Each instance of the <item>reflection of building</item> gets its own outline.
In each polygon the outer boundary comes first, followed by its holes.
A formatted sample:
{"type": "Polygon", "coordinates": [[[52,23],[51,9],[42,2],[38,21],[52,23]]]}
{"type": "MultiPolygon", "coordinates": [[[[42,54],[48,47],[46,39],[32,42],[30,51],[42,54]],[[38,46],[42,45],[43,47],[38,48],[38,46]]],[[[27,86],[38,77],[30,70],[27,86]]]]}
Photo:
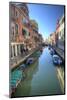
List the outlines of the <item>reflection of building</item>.
{"type": "Polygon", "coordinates": [[[18,97],[19,96],[20,97],[20,96],[31,96],[30,91],[31,91],[31,84],[32,84],[32,80],[35,74],[37,73],[39,67],[38,67],[38,64],[39,63],[38,60],[35,63],[31,65],[31,67],[29,67],[29,70],[28,70],[23,73],[25,74],[26,78],[25,78],[25,81],[21,81],[21,86],[19,84],[14,94],[12,94],[12,97],[18,97]],[[18,95],[17,95],[17,92],[18,92],[18,95]],[[27,80],[28,80],[28,83],[27,80]],[[21,88],[22,87],[22,88],[21,88]],[[20,91],[19,90],[20,90],[20,91]],[[19,92],[18,92],[19,91],[19,92]]]}

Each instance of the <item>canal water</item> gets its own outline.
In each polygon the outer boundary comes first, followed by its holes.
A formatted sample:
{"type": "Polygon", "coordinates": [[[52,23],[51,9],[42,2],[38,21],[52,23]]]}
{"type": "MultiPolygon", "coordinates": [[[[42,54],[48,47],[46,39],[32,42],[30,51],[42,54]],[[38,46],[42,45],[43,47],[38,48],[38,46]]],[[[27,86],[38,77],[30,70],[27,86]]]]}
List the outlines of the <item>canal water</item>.
{"type": "Polygon", "coordinates": [[[45,47],[43,50],[42,54],[40,56],[36,62],[32,65],[26,68],[25,71],[26,78],[22,81],[21,82],[18,86],[15,93],[14,93],[13,97],[30,96],[35,96],[46,95],[50,95],[63,94],[62,91],[59,81],[57,76],[56,67],[53,63],[52,60],[52,56],[50,54],[50,49],[49,51],[48,47],[45,47]]]}

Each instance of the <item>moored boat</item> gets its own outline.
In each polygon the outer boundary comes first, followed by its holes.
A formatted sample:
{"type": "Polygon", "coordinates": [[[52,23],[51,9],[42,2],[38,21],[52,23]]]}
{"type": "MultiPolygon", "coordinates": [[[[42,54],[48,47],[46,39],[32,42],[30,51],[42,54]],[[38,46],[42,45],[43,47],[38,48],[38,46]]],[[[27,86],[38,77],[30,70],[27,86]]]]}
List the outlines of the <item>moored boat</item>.
{"type": "Polygon", "coordinates": [[[53,55],[55,54],[55,49],[54,51],[51,47],[50,52],[50,54],[53,55]]]}
{"type": "Polygon", "coordinates": [[[11,89],[12,93],[14,93],[18,85],[23,77],[22,75],[22,71],[18,70],[16,70],[12,72],[11,75],[11,89]]]}
{"type": "Polygon", "coordinates": [[[28,58],[26,62],[26,65],[29,65],[33,63],[34,62],[34,58],[32,57],[30,58],[28,58]]]}
{"type": "Polygon", "coordinates": [[[21,66],[18,68],[23,70],[27,67],[26,64],[21,64],[23,65],[19,65],[21,66]]]}
{"type": "Polygon", "coordinates": [[[62,62],[61,58],[57,55],[53,55],[53,63],[57,65],[63,64],[62,63],[62,62]]]}

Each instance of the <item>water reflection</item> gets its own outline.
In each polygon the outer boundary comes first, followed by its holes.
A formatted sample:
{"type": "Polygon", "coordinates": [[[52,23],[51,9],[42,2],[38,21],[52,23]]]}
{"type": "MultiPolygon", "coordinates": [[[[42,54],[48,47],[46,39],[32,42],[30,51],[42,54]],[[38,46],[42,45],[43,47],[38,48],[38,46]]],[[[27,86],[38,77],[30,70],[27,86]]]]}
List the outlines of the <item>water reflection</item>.
{"type": "Polygon", "coordinates": [[[32,78],[32,82],[31,95],[35,96],[33,95],[49,95],[58,94],[62,94],[62,93],[58,79],[56,74],[56,70],[54,65],[52,61],[52,56],[51,56],[49,51],[47,47],[45,48],[44,48],[43,52],[39,59],[39,67],[38,65],[39,69],[37,73],[33,79],[32,78]]]}
{"type": "Polygon", "coordinates": [[[20,83],[16,90],[15,95],[14,93],[13,97],[17,97],[20,96],[18,97],[23,96],[29,96],[30,95],[31,87],[31,82],[35,74],[37,73],[38,69],[38,59],[34,64],[28,67],[25,71],[26,79],[20,83]]]}
{"type": "Polygon", "coordinates": [[[52,61],[52,55],[51,57],[50,52],[47,47],[45,47],[42,53],[36,62],[27,68],[25,69],[25,73],[26,77],[24,81],[21,82],[18,86],[14,95],[12,96],[16,97],[25,96],[29,96],[44,95],[50,95],[63,94],[61,90],[61,88],[60,84],[58,80],[59,79],[58,77],[59,75],[57,70],[52,61]]]}
{"type": "Polygon", "coordinates": [[[64,81],[65,81],[64,76],[64,72],[63,67],[59,66],[57,66],[56,69],[57,75],[61,88],[61,89],[64,95],[64,91],[65,87],[64,84],[65,86],[64,81]]]}

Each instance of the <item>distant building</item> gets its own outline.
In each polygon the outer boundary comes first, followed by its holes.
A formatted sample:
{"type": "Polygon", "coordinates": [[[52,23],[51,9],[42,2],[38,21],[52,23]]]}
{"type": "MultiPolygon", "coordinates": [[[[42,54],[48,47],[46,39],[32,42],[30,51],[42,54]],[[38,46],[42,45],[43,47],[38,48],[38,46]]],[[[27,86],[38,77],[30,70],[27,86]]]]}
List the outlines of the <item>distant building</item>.
{"type": "Polygon", "coordinates": [[[33,34],[32,35],[33,38],[32,38],[34,41],[34,46],[36,47],[38,44],[38,38],[39,40],[38,33],[38,25],[36,21],[34,20],[30,20],[30,22],[33,34]]]}
{"type": "Polygon", "coordinates": [[[56,33],[54,32],[52,33],[51,33],[48,39],[49,43],[49,44],[54,45],[56,44],[56,33]]]}
{"type": "Polygon", "coordinates": [[[38,33],[38,23],[34,20],[30,20],[30,23],[34,32],[37,33],[38,33]]]}

